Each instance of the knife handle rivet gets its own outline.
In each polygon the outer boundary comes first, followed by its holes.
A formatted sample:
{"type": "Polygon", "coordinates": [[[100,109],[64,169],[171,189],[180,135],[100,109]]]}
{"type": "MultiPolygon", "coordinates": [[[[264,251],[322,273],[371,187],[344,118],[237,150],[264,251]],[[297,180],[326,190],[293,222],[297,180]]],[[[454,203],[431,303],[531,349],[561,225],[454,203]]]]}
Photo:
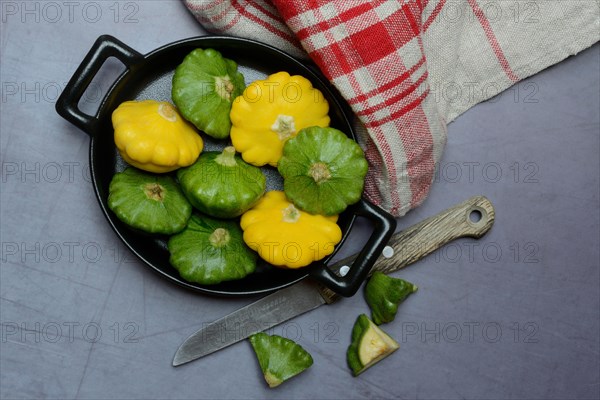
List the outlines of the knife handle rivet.
{"type": "Polygon", "coordinates": [[[394,250],[393,248],[389,246],[385,246],[382,252],[383,257],[390,259],[394,254],[394,250]]]}
{"type": "Polygon", "coordinates": [[[346,265],[342,265],[344,266],[340,267],[339,272],[340,276],[344,276],[349,272],[350,268],[350,267],[346,265]]]}

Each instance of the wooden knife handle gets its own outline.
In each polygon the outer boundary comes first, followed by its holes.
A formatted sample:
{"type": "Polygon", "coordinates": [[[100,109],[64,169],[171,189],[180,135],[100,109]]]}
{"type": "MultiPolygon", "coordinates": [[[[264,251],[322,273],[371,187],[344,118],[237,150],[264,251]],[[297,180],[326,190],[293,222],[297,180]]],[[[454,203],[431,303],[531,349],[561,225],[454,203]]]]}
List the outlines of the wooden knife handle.
{"type": "MultiPolygon", "coordinates": [[[[494,223],[495,215],[494,209],[490,201],[483,196],[474,196],[463,202],[404,230],[393,235],[388,244],[373,266],[372,271],[377,270],[387,273],[394,272],[423,258],[453,240],[463,237],[479,238],[486,234],[494,223]]],[[[336,301],[339,297],[336,293],[324,287],[320,287],[321,294],[328,303],[336,301]]],[[[352,255],[336,262],[331,268],[339,270],[342,266],[351,265],[356,255],[352,255]]]]}

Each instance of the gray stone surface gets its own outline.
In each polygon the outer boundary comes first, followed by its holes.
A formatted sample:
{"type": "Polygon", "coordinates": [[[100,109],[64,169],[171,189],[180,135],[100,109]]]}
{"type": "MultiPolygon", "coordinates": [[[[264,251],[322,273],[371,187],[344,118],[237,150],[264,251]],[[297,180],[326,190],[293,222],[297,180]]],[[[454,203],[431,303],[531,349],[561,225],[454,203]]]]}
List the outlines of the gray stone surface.
{"type": "MultiPolygon", "coordinates": [[[[204,33],[178,1],[101,2],[3,2],[1,33],[1,230],[2,260],[0,272],[0,398],[158,399],[251,398],[597,399],[599,394],[599,169],[600,49],[597,45],[524,81],[495,98],[471,109],[449,126],[449,141],[436,183],[424,205],[398,221],[401,229],[475,194],[485,194],[496,206],[497,220],[491,232],[479,241],[460,240],[396,275],[416,283],[421,289],[402,306],[396,320],[384,328],[402,344],[398,352],[356,379],[346,367],[345,352],[356,315],[369,311],[361,295],[304,315],[272,330],[301,344],[314,356],[314,367],[274,391],[265,386],[249,343],[243,342],[180,368],[170,367],[173,354],[184,338],[203,325],[236,309],[253,299],[222,299],[191,293],[163,280],[138,261],[124,248],[107,224],[94,195],[88,172],[88,137],[54,113],[54,101],[95,39],[103,33],[112,34],[143,54],[178,39],[204,33]]],[[[94,110],[121,66],[109,62],[84,98],[83,109],[94,110]]],[[[358,250],[362,241],[360,229],[345,251],[358,250]]]]}

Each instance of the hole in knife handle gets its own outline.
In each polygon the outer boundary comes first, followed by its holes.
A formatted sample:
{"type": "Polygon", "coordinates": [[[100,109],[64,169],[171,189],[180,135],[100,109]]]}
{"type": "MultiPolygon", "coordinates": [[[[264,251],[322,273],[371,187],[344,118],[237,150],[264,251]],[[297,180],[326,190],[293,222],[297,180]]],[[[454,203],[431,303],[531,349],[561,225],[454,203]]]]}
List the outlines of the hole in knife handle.
{"type": "Polygon", "coordinates": [[[487,217],[487,212],[483,208],[476,206],[475,206],[468,210],[467,215],[467,219],[468,223],[474,226],[480,226],[486,223],[487,217]]]}
{"type": "Polygon", "coordinates": [[[477,223],[481,220],[482,216],[481,212],[478,210],[472,210],[469,216],[470,221],[474,223],[477,223]]]}

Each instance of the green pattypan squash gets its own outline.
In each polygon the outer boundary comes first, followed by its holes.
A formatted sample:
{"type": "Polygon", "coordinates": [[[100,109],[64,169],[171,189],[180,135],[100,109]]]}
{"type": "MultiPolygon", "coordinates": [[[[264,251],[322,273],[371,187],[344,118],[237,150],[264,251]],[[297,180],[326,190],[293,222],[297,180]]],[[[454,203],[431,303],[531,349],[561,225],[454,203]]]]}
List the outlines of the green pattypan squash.
{"type": "Polygon", "coordinates": [[[340,131],[334,128],[313,126],[303,129],[294,137],[289,139],[283,147],[283,154],[278,164],[278,169],[284,180],[284,191],[288,198],[299,208],[311,214],[332,215],[337,215],[346,209],[348,205],[354,204],[360,200],[364,186],[364,181],[368,168],[368,164],[362,150],[358,144],[340,131]]]}
{"type": "Polygon", "coordinates": [[[172,81],[172,99],[183,117],[210,136],[219,139],[228,138],[231,127],[230,112],[232,103],[243,91],[245,87],[244,77],[238,70],[235,62],[222,56],[220,52],[213,49],[202,49],[198,48],[189,53],[175,71],[172,81]]]}
{"type": "Polygon", "coordinates": [[[275,335],[270,335],[261,332],[250,336],[249,340],[258,359],[259,364],[266,381],[271,388],[275,387],[287,380],[299,374],[308,368],[313,364],[313,360],[310,354],[299,345],[290,339],[275,335]]]}
{"type": "Polygon", "coordinates": [[[178,169],[177,176],[184,193],[194,207],[204,213],[217,218],[231,218],[239,216],[252,207],[264,194],[266,187],[266,178],[260,169],[245,162],[240,156],[235,154],[235,149],[231,145],[220,152],[204,152],[192,166],[178,169]]]}
{"type": "Polygon", "coordinates": [[[141,171],[132,167],[128,167],[122,172],[116,173],[111,180],[109,187],[108,206],[121,221],[133,228],[147,233],[168,235],[176,233],[184,229],[192,213],[192,207],[173,178],[167,175],[157,175],[141,171]]]}
{"type": "Polygon", "coordinates": [[[365,315],[366,314],[360,314],[353,327],[352,334],[352,340],[347,350],[347,363],[355,377],[366,370],[394,352],[399,348],[399,344],[365,315]]]}
{"type": "Polygon", "coordinates": [[[371,309],[372,319],[377,325],[393,321],[396,315],[399,305],[411,294],[417,291],[418,287],[415,285],[399,278],[394,278],[376,270],[365,285],[365,298],[367,303],[371,309]]]}
{"type": "Polygon", "coordinates": [[[242,237],[242,232],[237,223],[232,221],[217,220],[204,216],[193,214],[184,230],[170,238],[167,245],[170,253],[170,263],[186,281],[209,285],[227,281],[241,279],[255,271],[257,255],[244,244],[242,237]]]}

